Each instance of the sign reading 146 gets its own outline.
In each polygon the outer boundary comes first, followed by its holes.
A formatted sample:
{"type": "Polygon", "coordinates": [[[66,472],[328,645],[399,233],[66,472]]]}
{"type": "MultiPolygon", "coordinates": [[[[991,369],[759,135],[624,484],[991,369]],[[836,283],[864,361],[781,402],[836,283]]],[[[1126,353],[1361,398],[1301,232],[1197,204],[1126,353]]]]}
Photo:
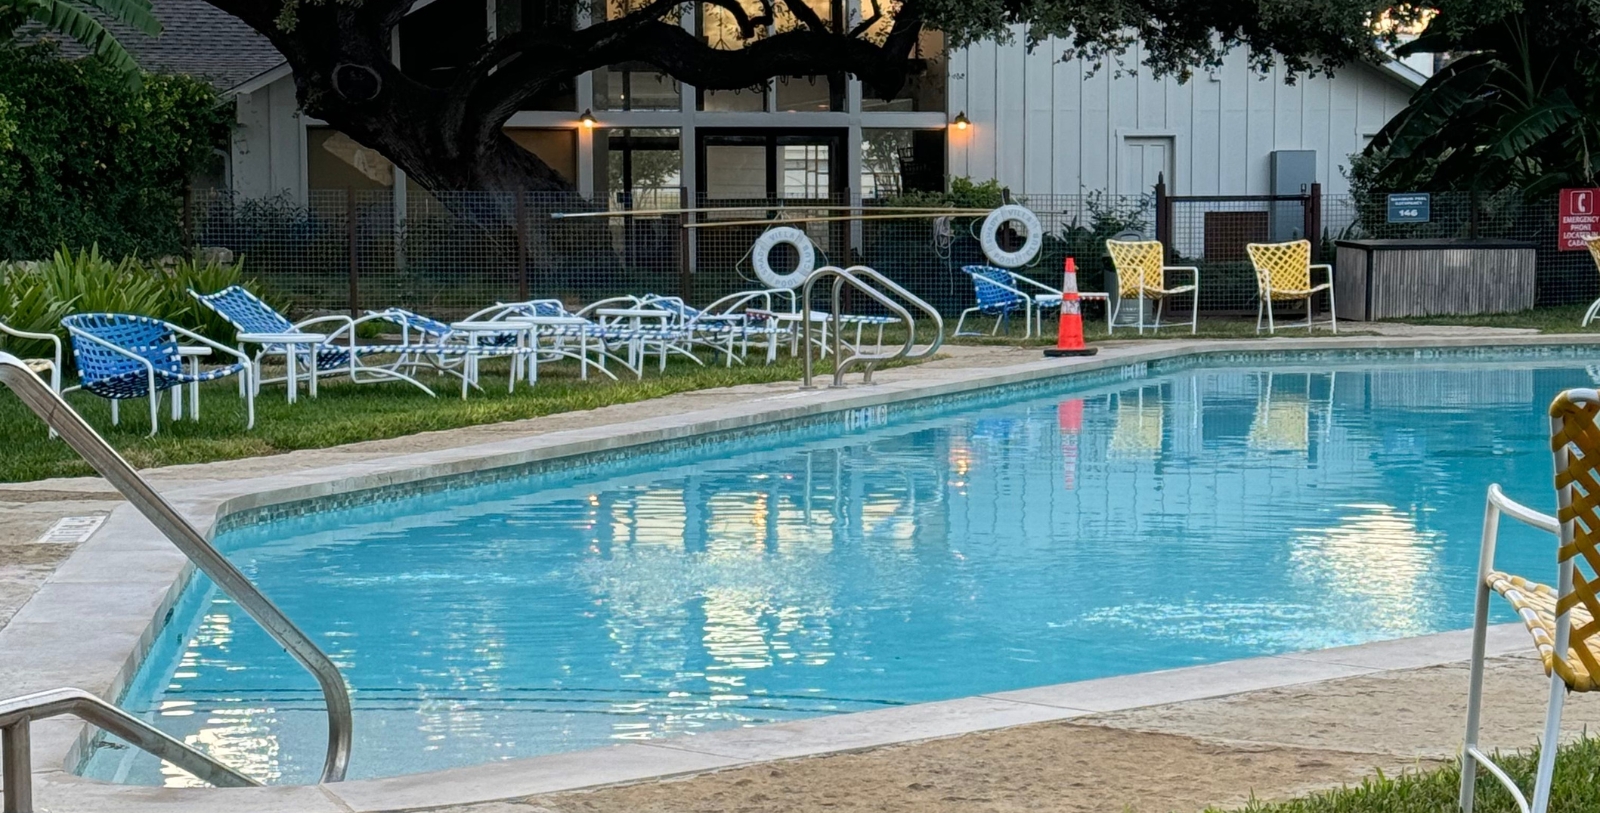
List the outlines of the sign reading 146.
{"type": "Polygon", "coordinates": [[[1431,220],[1431,196],[1427,193],[1396,193],[1388,195],[1387,223],[1425,223],[1431,220]]]}

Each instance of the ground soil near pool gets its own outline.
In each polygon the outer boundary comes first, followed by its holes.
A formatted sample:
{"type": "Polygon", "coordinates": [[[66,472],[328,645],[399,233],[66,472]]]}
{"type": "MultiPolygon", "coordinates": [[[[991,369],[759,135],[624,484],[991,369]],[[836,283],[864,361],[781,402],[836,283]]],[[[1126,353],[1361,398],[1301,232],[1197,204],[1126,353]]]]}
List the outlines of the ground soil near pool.
{"type": "MultiPolygon", "coordinates": [[[[453,808],[446,813],[839,813],[1007,813],[1026,810],[1059,813],[1192,813],[1212,806],[1224,810],[1240,807],[1252,799],[1281,800],[1357,782],[1379,770],[1389,773],[1436,768],[1451,761],[1462,736],[1467,678],[1465,663],[1388,672],[993,731],[851,753],[741,767],[698,776],[453,808]]],[[[1540,730],[1547,681],[1533,656],[1516,655],[1492,660],[1486,674],[1483,743],[1492,748],[1515,750],[1533,746],[1540,730]]],[[[1564,729],[1568,738],[1600,728],[1600,698],[1574,694],[1569,701],[1564,729]]]]}
{"type": "MultiPolygon", "coordinates": [[[[1231,806],[1247,803],[1253,792],[1269,797],[1291,796],[1335,782],[1355,782],[1375,766],[1371,755],[1279,747],[1218,744],[1167,734],[1121,730],[1057,722],[907,746],[889,747],[860,754],[802,760],[734,770],[690,781],[664,782],[532,800],[528,806],[566,813],[712,813],[771,811],[916,811],[923,813],[1050,810],[1065,813],[1157,813],[1195,809],[1209,803],[1231,806]]],[[[1391,771],[1418,766],[1413,761],[1383,760],[1379,766],[1391,771]]]]}

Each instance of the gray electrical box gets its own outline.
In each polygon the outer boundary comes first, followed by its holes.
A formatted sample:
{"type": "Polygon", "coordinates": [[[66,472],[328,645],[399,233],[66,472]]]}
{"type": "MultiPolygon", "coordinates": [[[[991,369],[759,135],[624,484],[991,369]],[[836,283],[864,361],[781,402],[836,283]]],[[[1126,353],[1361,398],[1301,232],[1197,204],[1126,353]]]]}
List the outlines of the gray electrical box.
{"type": "MultiPolygon", "coordinates": [[[[1316,150],[1279,150],[1269,153],[1271,195],[1279,196],[1295,196],[1308,195],[1316,179],[1316,150]]],[[[1304,233],[1305,208],[1303,203],[1292,201],[1279,201],[1271,204],[1269,230],[1272,240],[1280,242],[1308,237],[1304,233]]]]}

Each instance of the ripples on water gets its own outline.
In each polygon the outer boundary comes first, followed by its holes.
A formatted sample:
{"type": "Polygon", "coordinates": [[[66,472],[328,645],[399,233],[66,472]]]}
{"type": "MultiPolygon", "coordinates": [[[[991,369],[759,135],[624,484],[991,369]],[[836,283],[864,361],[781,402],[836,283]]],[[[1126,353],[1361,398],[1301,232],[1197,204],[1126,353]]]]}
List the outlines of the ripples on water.
{"type": "MultiPolygon", "coordinates": [[[[1560,389],[1592,383],[1583,369],[1525,364],[1330,370],[1202,370],[769,449],[677,460],[649,471],[519,482],[235,532],[225,541],[234,560],[335,657],[355,691],[357,737],[351,776],[387,775],[817,715],[1468,627],[1483,491],[1493,481],[1542,508],[1552,500],[1543,408],[1560,389]]],[[[192,621],[154,652],[126,707],[266,781],[314,781],[325,739],[320,697],[311,679],[226,599],[198,590],[188,600],[192,621]]],[[[189,783],[188,777],[121,748],[99,750],[88,773],[121,781],[189,783]]],[[[1502,562],[1534,574],[1554,567],[1550,545],[1509,529],[1502,562]]]]}

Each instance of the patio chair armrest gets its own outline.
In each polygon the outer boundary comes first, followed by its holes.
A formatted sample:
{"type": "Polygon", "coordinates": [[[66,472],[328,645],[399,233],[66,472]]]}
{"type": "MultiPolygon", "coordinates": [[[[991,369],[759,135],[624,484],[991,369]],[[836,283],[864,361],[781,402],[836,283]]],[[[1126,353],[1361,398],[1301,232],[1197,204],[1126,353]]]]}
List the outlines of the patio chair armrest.
{"type": "Polygon", "coordinates": [[[602,308],[606,308],[625,303],[637,307],[641,301],[638,297],[630,296],[617,296],[600,300],[590,304],[579,310],[576,315],[587,318],[591,313],[602,308]]]}
{"type": "Polygon", "coordinates": [[[307,327],[318,324],[338,322],[343,324],[339,330],[335,330],[333,335],[337,335],[342,329],[352,326],[356,320],[346,315],[333,314],[307,319],[292,325],[293,332],[300,332],[307,327]]]}
{"type": "Polygon", "coordinates": [[[714,301],[702,309],[702,313],[710,316],[735,315],[735,311],[751,302],[759,299],[767,310],[771,310],[771,291],[764,290],[760,291],[746,291],[729,294],[714,301]]]}
{"type": "Polygon", "coordinates": [[[54,362],[57,368],[61,366],[63,358],[63,349],[60,337],[51,333],[39,333],[15,329],[0,322],[0,332],[19,338],[51,342],[54,349],[54,362]]]}
{"type": "Polygon", "coordinates": [[[87,332],[68,326],[69,333],[76,338],[81,338],[104,347],[116,353],[138,361],[145,367],[148,373],[153,374],[155,369],[153,364],[148,358],[87,332]]]}
{"type": "Polygon", "coordinates": [[[1058,296],[1062,295],[1062,291],[1047,285],[1031,278],[1012,272],[1010,275],[1013,281],[1017,283],[1025,283],[1051,295],[1058,296]]]}
{"type": "Polygon", "coordinates": [[[1329,283],[1333,281],[1334,269],[1331,264],[1322,263],[1309,265],[1310,270],[1322,269],[1326,273],[1329,283]]]}
{"type": "Polygon", "coordinates": [[[168,324],[170,328],[175,332],[197,342],[236,358],[242,363],[249,364],[250,360],[246,354],[238,349],[226,346],[200,334],[180,326],[168,324]]]}

